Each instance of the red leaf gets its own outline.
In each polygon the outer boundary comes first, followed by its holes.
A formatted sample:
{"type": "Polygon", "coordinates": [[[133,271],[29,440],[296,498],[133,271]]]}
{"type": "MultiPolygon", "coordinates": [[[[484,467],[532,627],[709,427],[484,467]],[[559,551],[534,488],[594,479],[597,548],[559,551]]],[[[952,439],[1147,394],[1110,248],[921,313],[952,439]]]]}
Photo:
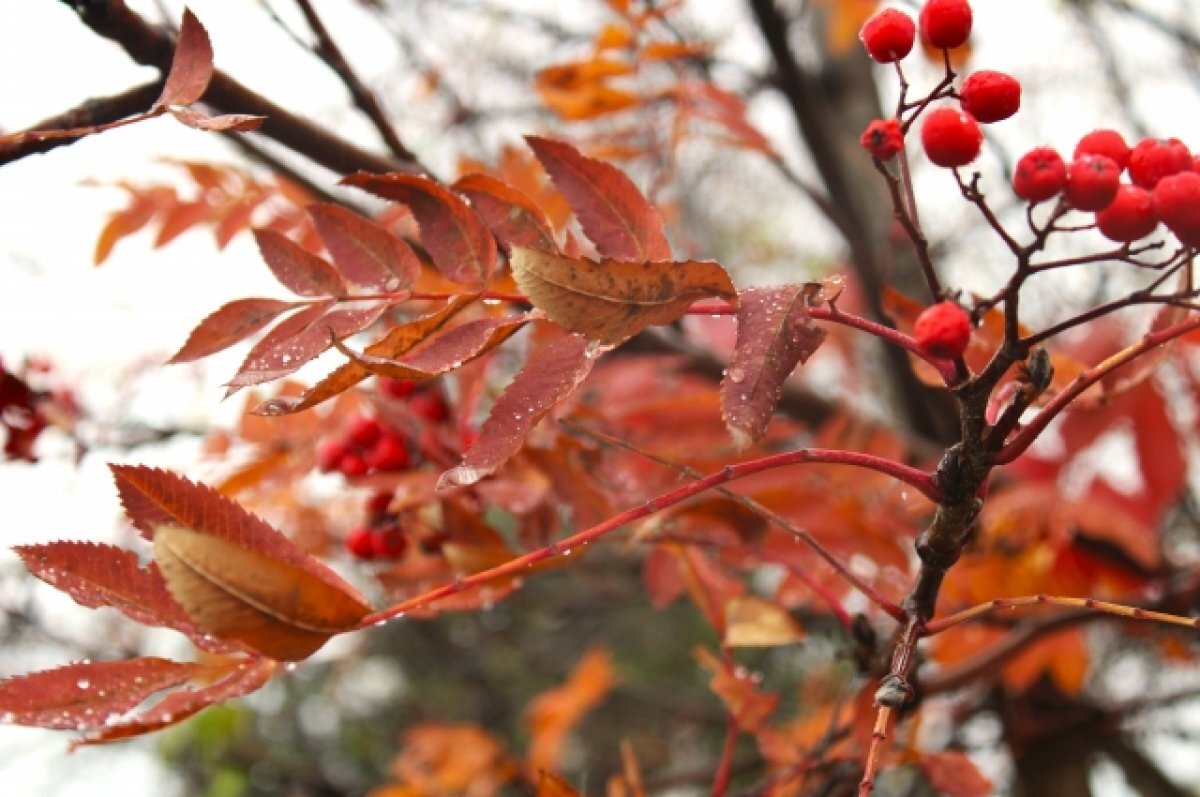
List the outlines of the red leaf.
{"type": "Polygon", "coordinates": [[[189,9],[185,9],[172,63],[161,94],[154,107],[191,104],[203,96],[213,75],[213,52],[208,34],[189,9]]]}
{"type": "Polygon", "coordinates": [[[319,234],[335,264],[349,281],[360,286],[396,291],[406,290],[415,283],[420,273],[420,261],[407,243],[376,223],[337,205],[322,203],[308,206],[308,211],[319,234]]]}
{"type": "MultiPolygon", "coordinates": [[[[282,358],[281,344],[299,335],[309,328],[328,311],[336,305],[336,300],[329,299],[304,307],[283,320],[259,340],[251,349],[235,374],[234,381],[244,371],[251,370],[256,363],[263,363],[268,353],[274,351],[282,358]]],[[[226,399],[238,390],[240,386],[232,386],[226,393],[226,399]]]]}
{"type": "Polygon", "coordinates": [[[106,224],[98,237],[93,256],[93,263],[98,266],[108,258],[116,244],[122,239],[139,231],[153,218],[161,205],[168,204],[163,200],[170,199],[172,205],[175,201],[175,192],[169,188],[158,191],[133,194],[129,206],[115,213],[106,224]]]}
{"type": "Polygon", "coordinates": [[[110,465],[124,509],[130,521],[147,540],[153,540],[155,526],[172,525],[219,538],[239,547],[259,553],[303,571],[332,587],[366,604],[358,591],[325,565],[261,519],[209,487],[159,469],[138,466],[110,465]]]}
{"type": "Polygon", "coordinates": [[[108,725],[76,743],[81,745],[112,741],[145,734],[180,722],[208,707],[255,691],[265,685],[273,674],[277,665],[274,661],[258,658],[239,661],[235,670],[228,676],[208,686],[197,689],[184,689],[168,695],[156,704],[126,721],[108,725]]]}
{"type": "Polygon", "coordinates": [[[527,136],[526,141],[575,212],[586,234],[602,255],[616,259],[640,262],[670,260],[672,256],[662,218],[625,173],[610,164],[584,156],[568,144],[534,136],[527,136]]]}
{"type": "Polygon", "coordinates": [[[254,234],[261,253],[268,266],[280,283],[296,294],[304,296],[344,296],[347,292],[347,286],[338,272],[330,263],[314,255],[281,234],[267,230],[255,230],[254,234]]]}
{"type": "Polygon", "coordinates": [[[965,754],[953,751],[921,756],[920,765],[930,784],[938,794],[947,797],[986,797],[994,793],[991,783],[965,754]]]}
{"type": "Polygon", "coordinates": [[[825,331],[810,320],[807,305],[813,287],[806,285],[786,285],[767,288],[749,288],[738,294],[738,323],[736,347],[721,386],[722,404],[725,421],[740,449],[760,438],[766,429],[774,409],[782,393],[784,383],[798,363],[806,361],[825,339],[825,331]]]}
{"type": "Polygon", "coordinates": [[[495,403],[476,440],[465,453],[461,464],[442,475],[438,486],[449,484],[465,485],[474,483],[493,472],[521,448],[528,433],[550,410],[573,393],[591,371],[594,360],[588,353],[588,341],[581,336],[571,335],[559,339],[543,350],[532,355],[495,403]]]}
{"type": "Polygon", "coordinates": [[[212,116],[205,113],[183,108],[173,108],[169,113],[185,126],[204,131],[217,132],[233,130],[243,132],[253,131],[262,125],[266,120],[265,116],[242,114],[232,114],[212,116]]]}
{"type": "Polygon", "coordinates": [[[527,317],[512,317],[497,319],[481,319],[457,326],[431,339],[412,354],[402,359],[392,359],[356,354],[339,344],[338,349],[372,374],[403,379],[428,379],[453,370],[489,351],[504,342],[529,321],[527,317]]]}
{"type": "Polygon", "coordinates": [[[299,305],[295,303],[263,298],[248,298],[228,303],[204,319],[192,332],[185,344],[168,362],[181,363],[196,360],[222,350],[252,335],[265,327],[281,313],[299,305]]]}
{"type": "MultiPolygon", "coordinates": [[[[383,339],[365,348],[366,355],[383,358],[396,358],[410,351],[447,323],[461,310],[476,300],[476,295],[455,297],[439,311],[394,328],[383,339]]],[[[357,362],[350,362],[336,370],[300,397],[280,397],[266,401],[253,411],[257,414],[272,416],[302,411],[343,392],[371,375],[368,370],[357,362]]]]}
{"type": "Polygon", "coordinates": [[[212,207],[204,202],[183,202],[170,209],[165,213],[158,233],[153,244],[155,248],[162,247],[196,225],[206,221],[212,212],[212,207]]]}
{"type": "Polygon", "coordinates": [[[228,651],[229,647],[217,643],[197,627],[172,598],[156,564],[151,563],[144,569],[139,566],[138,557],[133,553],[113,546],[82,542],[56,542],[45,545],[23,546],[14,549],[31,572],[40,579],[71,596],[77,603],[91,608],[112,607],[131,619],[146,625],[165,627],[182,632],[201,648],[212,651],[228,651]]]}
{"type": "Polygon", "coordinates": [[[11,678],[0,683],[0,720],[8,723],[47,728],[83,730],[103,727],[137,706],[155,692],[181,684],[212,669],[200,664],[176,662],[159,658],[147,657],[121,661],[71,664],[54,669],[11,678]]]}
{"type": "Polygon", "coordinates": [[[497,255],[495,240],[488,228],[463,200],[453,192],[427,178],[401,174],[374,175],[360,172],[342,179],[342,183],[356,186],[382,197],[402,203],[410,209],[421,230],[421,242],[442,274],[456,283],[481,288],[489,280],[497,255]]]}
{"type": "Polygon", "coordinates": [[[550,251],[557,251],[550,222],[543,211],[528,195],[500,180],[485,174],[473,173],[460,178],[454,185],[455,189],[469,198],[474,209],[498,238],[512,244],[550,251]]]}
{"type": "Polygon", "coordinates": [[[376,321],[388,305],[381,303],[372,303],[356,307],[338,306],[314,319],[294,335],[275,338],[270,346],[256,346],[243,363],[229,385],[234,388],[275,380],[294,372],[332,346],[333,342],[358,333],[376,321]]]}

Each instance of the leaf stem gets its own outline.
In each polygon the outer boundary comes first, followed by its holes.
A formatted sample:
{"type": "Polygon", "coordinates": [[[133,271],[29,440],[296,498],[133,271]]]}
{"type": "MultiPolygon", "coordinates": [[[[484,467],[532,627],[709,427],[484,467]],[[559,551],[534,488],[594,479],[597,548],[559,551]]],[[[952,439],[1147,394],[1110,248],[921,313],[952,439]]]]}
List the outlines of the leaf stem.
{"type": "Polygon", "coordinates": [[[1088,598],[1068,597],[1037,594],[1037,595],[1008,598],[997,598],[927,623],[924,628],[923,636],[932,636],[969,621],[996,611],[1009,610],[1032,606],[1049,605],[1088,610],[1115,615],[1129,619],[1153,621],[1190,628],[1200,628],[1200,619],[1150,610],[1088,598]]]}

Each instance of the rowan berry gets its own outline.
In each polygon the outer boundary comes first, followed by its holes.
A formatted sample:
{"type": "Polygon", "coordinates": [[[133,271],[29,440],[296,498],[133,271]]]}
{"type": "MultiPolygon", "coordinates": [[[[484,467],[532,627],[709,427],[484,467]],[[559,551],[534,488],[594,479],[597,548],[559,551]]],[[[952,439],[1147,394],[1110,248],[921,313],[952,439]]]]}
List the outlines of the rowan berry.
{"type": "Polygon", "coordinates": [[[395,527],[374,528],[371,539],[373,554],[376,558],[387,559],[397,559],[401,557],[407,548],[407,540],[401,531],[395,527]]]}
{"type": "Polygon", "coordinates": [[[1097,227],[1102,234],[1111,240],[1119,242],[1131,242],[1150,235],[1159,223],[1154,211],[1151,193],[1140,186],[1126,184],[1120,186],[1113,201],[1105,208],[1096,214],[1097,227]]]}
{"type": "Polygon", "coordinates": [[[356,558],[364,560],[369,560],[375,557],[374,536],[372,529],[365,527],[356,527],[347,533],[344,542],[347,551],[356,558]]]}
{"type": "Polygon", "coordinates": [[[431,423],[441,423],[449,417],[449,409],[442,397],[436,393],[427,391],[414,394],[409,401],[409,407],[413,413],[431,423]]]}
{"type": "Polygon", "coordinates": [[[1184,243],[1191,246],[1200,246],[1200,173],[1187,171],[1168,176],[1160,180],[1153,190],[1152,195],[1153,207],[1158,218],[1184,243]]]}
{"type": "Polygon", "coordinates": [[[977,157],[981,149],[983,138],[982,132],[976,120],[969,113],[947,106],[932,109],[927,115],[921,130],[921,138],[924,149],[931,162],[939,166],[948,167],[959,167],[968,164],[977,157]]]}
{"type": "Polygon", "coordinates": [[[378,470],[401,470],[407,467],[409,463],[409,455],[404,440],[395,434],[384,433],[367,452],[364,457],[365,462],[370,468],[378,470]]]}
{"type": "Polygon", "coordinates": [[[1192,169],[1192,156],[1186,145],[1176,138],[1169,139],[1143,139],[1134,146],[1130,154],[1128,165],[1130,179],[1136,184],[1148,189],[1153,189],[1159,181],[1167,176],[1192,169]]]}
{"type": "Polygon", "coordinates": [[[1077,159],[1084,155],[1102,155],[1110,158],[1117,164],[1119,169],[1124,170],[1129,165],[1130,150],[1124,138],[1119,132],[1109,129],[1098,129],[1090,132],[1080,138],[1074,150],[1073,157],[1077,159]]]}
{"type": "Polygon", "coordinates": [[[973,18],[971,6],[966,0],[928,0],[922,8],[919,15],[919,27],[921,38],[931,46],[941,49],[952,49],[965,43],[971,31],[973,18]]]}
{"type": "Polygon", "coordinates": [[[316,462],[318,469],[322,472],[330,472],[339,469],[340,461],[350,450],[349,445],[343,440],[339,438],[326,438],[319,443],[316,450],[316,462]]]}
{"type": "Polygon", "coordinates": [[[414,392],[416,385],[415,381],[404,379],[380,378],[378,381],[378,386],[383,393],[393,398],[400,399],[406,398],[414,392]]]}
{"type": "Polygon", "coordinates": [[[1018,80],[1007,74],[991,70],[980,70],[969,75],[965,80],[960,91],[960,96],[963,108],[981,123],[990,123],[1007,119],[1016,113],[1020,106],[1021,96],[1021,86],[1018,80]]]}
{"type": "Polygon", "coordinates": [[[904,143],[903,134],[899,120],[895,118],[884,120],[877,119],[870,123],[860,137],[860,143],[873,157],[881,161],[887,161],[893,158],[903,149],[904,143]]]}
{"type": "Polygon", "coordinates": [[[346,437],[352,444],[364,448],[372,446],[383,434],[383,427],[375,418],[365,415],[358,415],[351,418],[346,428],[346,437]]]}
{"type": "Polygon", "coordinates": [[[905,57],[911,50],[915,39],[916,27],[911,17],[902,11],[889,8],[879,11],[871,16],[860,30],[859,37],[871,58],[879,63],[892,63],[905,57]]]}
{"type": "Polygon", "coordinates": [[[1016,165],[1012,182],[1014,193],[1020,198],[1035,204],[1054,197],[1061,192],[1066,180],[1066,165],[1060,155],[1054,149],[1047,147],[1040,147],[1029,151],[1019,159],[1016,165]]]}
{"type": "Polygon", "coordinates": [[[341,458],[338,465],[338,469],[347,477],[354,478],[366,475],[370,469],[363,457],[350,451],[341,458]]]}
{"type": "Polygon", "coordinates": [[[965,351],[971,337],[971,327],[969,315],[955,303],[948,301],[943,301],[922,311],[916,320],[914,330],[914,337],[921,350],[933,356],[949,358],[958,357],[965,351]]]}
{"type": "Polygon", "coordinates": [[[1100,155],[1085,155],[1070,164],[1067,168],[1067,175],[1064,187],[1064,194],[1068,202],[1076,209],[1086,211],[1098,211],[1108,206],[1116,195],[1119,184],[1120,171],[1116,163],[1110,158],[1100,155]]]}

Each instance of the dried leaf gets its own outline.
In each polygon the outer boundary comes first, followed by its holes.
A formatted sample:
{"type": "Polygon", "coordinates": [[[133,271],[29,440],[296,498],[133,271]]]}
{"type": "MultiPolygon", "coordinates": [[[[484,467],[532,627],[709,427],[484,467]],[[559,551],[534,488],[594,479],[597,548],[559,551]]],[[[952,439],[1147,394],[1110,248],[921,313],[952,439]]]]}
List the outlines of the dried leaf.
{"type": "Polygon", "coordinates": [[[994,793],[992,783],[980,772],[978,768],[964,753],[953,751],[925,754],[920,757],[920,767],[934,790],[945,797],[986,797],[994,793]]]}
{"type": "Polygon", "coordinates": [[[453,187],[470,200],[474,209],[497,237],[511,244],[551,251],[555,251],[556,247],[550,222],[543,211],[528,195],[500,180],[485,174],[473,173],[460,178],[453,187]]]}
{"type": "Polygon", "coordinates": [[[169,113],[177,120],[183,124],[194,129],[211,132],[233,131],[246,132],[257,130],[266,120],[265,116],[242,114],[211,115],[185,108],[172,108],[169,113]]]}
{"type": "Polygon", "coordinates": [[[105,225],[98,237],[93,256],[93,264],[99,266],[108,258],[116,244],[124,238],[134,234],[146,226],[154,216],[165,199],[175,200],[175,192],[170,189],[163,189],[158,191],[136,194],[132,196],[129,206],[115,213],[105,225]]]}
{"type": "Polygon", "coordinates": [[[552,66],[542,70],[535,76],[535,87],[543,103],[562,118],[568,120],[590,119],[620,111],[638,104],[641,98],[634,92],[610,85],[610,79],[634,74],[634,65],[610,59],[598,58],[552,66]]]}
{"type": "Polygon", "coordinates": [[[188,105],[200,99],[206,91],[213,74],[213,53],[209,37],[205,29],[189,9],[185,9],[170,69],[167,76],[162,93],[155,104],[155,108],[176,105],[188,105]]]}
{"type": "Polygon", "coordinates": [[[811,320],[808,311],[808,301],[814,289],[812,285],[785,285],[766,288],[749,288],[739,293],[737,341],[735,350],[721,385],[723,416],[736,444],[741,449],[758,440],[766,430],[773,411],[782,394],[784,382],[799,363],[806,361],[824,340],[826,332],[811,320]]]}
{"type": "Polygon", "coordinates": [[[315,318],[296,333],[288,337],[272,336],[271,345],[257,345],[239,368],[238,372],[228,384],[235,388],[276,380],[294,372],[332,346],[334,342],[358,333],[376,321],[387,307],[385,303],[372,302],[349,306],[344,303],[315,318]]]}
{"type": "Polygon", "coordinates": [[[585,233],[603,256],[621,260],[641,262],[670,260],[672,255],[665,233],[662,218],[625,173],[608,163],[583,156],[569,144],[527,135],[526,141],[575,212],[585,233]]]}
{"type": "Polygon", "coordinates": [[[333,635],[353,628],[371,609],[359,596],[337,588],[302,569],[212,535],[167,524],[154,529],[154,552],[171,593],[200,627],[217,637],[236,640],[275,660],[300,660],[312,654],[333,635]]]}
{"type": "Polygon", "coordinates": [[[528,433],[548,412],[574,392],[590,372],[594,361],[588,354],[588,344],[584,338],[572,335],[557,340],[544,350],[533,355],[495,403],[476,440],[464,454],[462,463],[442,475],[438,485],[470,485],[491,474],[521,448],[528,433]]]}
{"type": "Polygon", "coordinates": [[[16,677],[0,682],[0,722],[46,728],[82,730],[103,727],[137,706],[154,693],[186,682],[211,669],[199,664],[182,663],[154,657],[147,657],[121,661],[80,663],[16,677]]]}
{"type": "MultiPolygon", "coordinates": [[[[374,357],[395,359],[410,351],[451,320],[456,314],[476,300],[476,295],[454,297],[442,308],[436,312],[392,329],[384,338],[366,348],[365,354],[374,357]]],[[[279,397],[265,402],[254,410],[257,415],[279,415],[302,411],[343,392],[370,376],[370,371],[355,362],[350,362],[336,370],[300,397],[279,397]]]]}
{"type": "Polygon", "coordinates": [[[337,348],[354,362],[374,374],[393,378],[419,380],[432,378],[455,369],[495,348],[530,321],[527,316],[496,319],[481,319],[460,325],[430,339],[415,352],[399,360],[357,354],[338,343],[337,348]]]}
{"type": "Polygon", "coordinates": [[[67,594],[78,603],[91,608],[112,607],[131,619],[146,625],[165,627],[182,632],[200,647],[212,651],[227,650],[227,646],[217,643],[197,627],[171,596],[159,570],[153,562],[146,568],[140,567],[137,555],[114,546],[83,542],[63,542],[42,545],[22,546],[14,549],[33,575],[67,594]]]}
{"type": "Polygon", "coordinates": [[[296,303],[264,298],[249,298],[230,302],[207,317],[193,330],[185,344],[168,362],[173,363],[190,362],[222,350],[258,332],[287,310],[300,306],[296,303]]]}
{"type": "Polygon", "coordinates": [[[407,243],[378,224],[338,205],[323,203],[308,206],[308,211],[319,234],[334,262],[346,279],[357,285],[394,291],[408,290],[415,283],[420,273],[420,261],[407,243]]]}
{"type": "Polygon", "coordinates": [[[739,727],[748,732],[755,733],[763,729],[768,719],[780,703],[780,696],[761,692],[748,673],[741,670],[734,671],[709,650],[698,647],[694,654],[702,666],[714,673],[709,686],[721,700],[739,727]]]}
{"type": "Polygon", "coordinates": [[[79,741],[75,745],[85,745],[112,741],[145,734],[179,723],[208,707],[255,691],[267,683],[275,671],[276,663],[269,659],[254,658],[246,660],[232,660],[229,675],[201,688],[180,690],[165,696],[162,700],[125,721],[108,725],[79,741]]]}
{"type": "Polygon", "coordinates": [[[514,247],[510,261],[516,282],[534,304],[552,320],[572,331],[605,345],[616,345],[650,325],[669,323],[681,317],[696,300],[709,297],[733,298],[734,289],[726,272],[718,263],[707,261],[666,262],[628,262],[613,260],[592,261],[584,258],[571,258],[522,247],[514,247]]]}
{"type": "Polygon", "coordinates": [[[493,235],[484,223],[457,194],[427,178],[401,174],[374,175],[360,172],[342,179],[343,184],[354,185],[384,198],[403,203],[411,210],[421,230],[421,242],[442,274],[456,283],[473,287],[481,287],[487,284],[496,261],[497,251],[493,235]]]}
{"type": "MultiPolygon", "coordinates": [[[[435,797],[441,795],[461,795],[465,797],[494,797],[499,794],[503,785],[518,774],[517,768],[505,753],[504,747],[494,736],[473,725],[446,725],[424,724],[404,730],[400,753],[391,763],[391,770],[401,785],[394,793],[395,797],[435,797]]],[[[372,797],[387,797],[391,792],[386,788],[378,795],[372,791],[372,797]]]]}
{"type": "Polygon", "coordinates": [[[601,647],[590,651],[577,663],[562,686],[542,693],[531,702],[527,710],[530,738],[528,761],[532,770],[552,770],[560,764],[561,751],[569,733],[585,714],[601,702],[615,684],[616,676],[609,653],[601,647]]]}
{"type": "Polygon", "coordinates": [[[338,271],[329,263],[313,254],[279,233],[261,229],[253,231],[260,251],[269,268],[283,286],[300,296],[345,296],[349,290],[338,271]]]}
{"type": "Polygon", "coordinates": [[[131,523],[148,540],[153,540],[155,527],[166,525],[178,526],[222,539],[229,543],[303,570],[333,589],[345,593],[365,605],[365,601],[346,581],[257,516],[211,488],[166,471],[142,466],[110,465],[123,507],[131,523]]]}
{"type": "Polygon", "coordinates": [[[805,637],[804,631],[786,610],[772,602],[753,597],[741,596],[727,602],[725,608],[725,631],[723,643],[727,647],[766,647],[790,644],[802,641],[805,637]]]}

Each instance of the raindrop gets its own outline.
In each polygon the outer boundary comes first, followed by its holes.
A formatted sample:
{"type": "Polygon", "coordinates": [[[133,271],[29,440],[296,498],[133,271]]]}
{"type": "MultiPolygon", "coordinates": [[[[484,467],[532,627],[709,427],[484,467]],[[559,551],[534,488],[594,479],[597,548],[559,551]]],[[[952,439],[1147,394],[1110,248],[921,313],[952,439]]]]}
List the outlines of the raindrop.
{"type": "Polygon", "coordinates": [[[745,372],[739,368],[732,368],[727,371],[727,374],[730,380],[735,383],[742,383],[745,379],[745,372]]]}
{"type": "Polygon", "coordinates": [[[90,681],[86,679],[79,679],[76,684],[79,689],[84,690],[88,689],[90,686],[90,681]]]}

